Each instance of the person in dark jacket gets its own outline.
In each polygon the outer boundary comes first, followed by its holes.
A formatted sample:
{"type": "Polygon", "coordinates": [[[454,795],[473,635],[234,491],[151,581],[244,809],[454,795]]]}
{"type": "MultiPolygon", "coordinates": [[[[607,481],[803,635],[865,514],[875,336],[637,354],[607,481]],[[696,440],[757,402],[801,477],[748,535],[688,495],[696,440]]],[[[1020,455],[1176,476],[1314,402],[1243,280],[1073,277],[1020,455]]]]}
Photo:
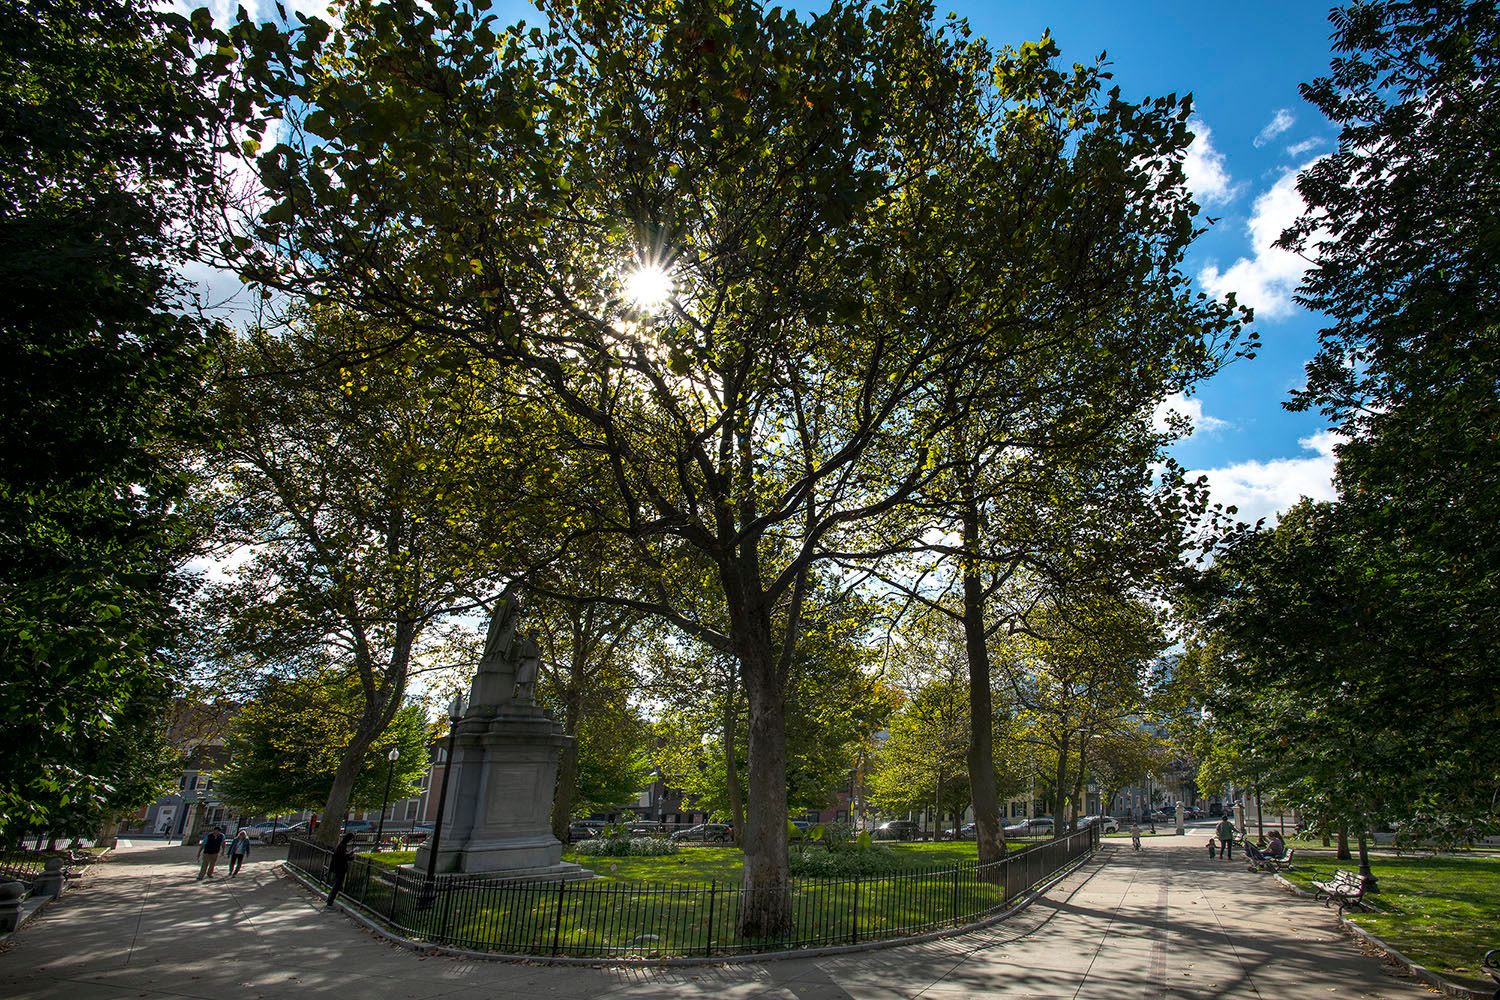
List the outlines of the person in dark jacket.
{"type": "Polygon", "coordinates": [[[343,885],[355,853],[355,833],[345,833],[334,850],[329,862],[330,890],[325,908],[333,908],[335,900],[343,885]]]}
{"type": "Polygon", "coordinates": [[[197,856],[200,863],[200,868],[197,879],[212,878],[226,839],[222,829],[216,827],[206,833],[201,840],[197,856]]]}

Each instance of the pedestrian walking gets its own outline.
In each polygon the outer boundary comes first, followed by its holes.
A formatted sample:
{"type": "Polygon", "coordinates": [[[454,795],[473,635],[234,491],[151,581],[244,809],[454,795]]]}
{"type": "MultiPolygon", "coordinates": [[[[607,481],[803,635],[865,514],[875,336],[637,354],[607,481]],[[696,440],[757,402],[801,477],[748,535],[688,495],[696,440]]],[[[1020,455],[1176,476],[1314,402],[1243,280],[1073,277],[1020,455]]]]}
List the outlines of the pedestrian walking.
{"type": "Polygon", "coordinates": [[[197,857],[200,862],[200,869],[197,879],[212,878],[222,849],[226,839],[221,828],[216,827],[204,835],[200,843],[197,857]]]}
{"type": "Polygon", "coordinates": [[[1216,827],[1216,835],[1218,839],[1221,859],[1232,858],[1232,849],[1235,839],[1235,830],[1232,819],[1226,815],[1216,827]]]}
{"type": "Polygon", "coordinates": [[[242,867],[250,852],[251,844],[247,830],[241,828],[229,845],[229,877],[234,877],[242,867]]]}
{"type": "Polygon", "coordinates": [[[325,909],[333,908],[335,899],[343,885],[355,853],[355,833],[345,833],[334,850],[329,862],[330,889],[325,909]]]}
{"type": "Polygon", "coordinates": [[[1130,832],[1133,849],[1137,851],[1141,850],[1141,830],[1137,821],[1133,819],[1130,828],[1130,832]]]}

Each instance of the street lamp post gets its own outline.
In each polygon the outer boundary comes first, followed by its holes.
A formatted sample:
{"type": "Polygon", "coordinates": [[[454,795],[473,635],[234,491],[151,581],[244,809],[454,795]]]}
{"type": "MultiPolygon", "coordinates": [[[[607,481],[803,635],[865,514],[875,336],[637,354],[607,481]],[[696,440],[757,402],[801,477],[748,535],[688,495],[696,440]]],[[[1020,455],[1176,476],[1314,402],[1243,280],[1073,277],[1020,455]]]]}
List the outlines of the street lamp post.
{"type": "Polygon", "coordinates": [[[1154,776],[1148,773],[1148,787],[1147,810],[1148,820],[1150,824],[1150,833],[1156,834],[1154,823],[1154,776]]]}
{"type": "Polygon", "coordinates": [[[378,823],[375,850],[379,851],[383,842],[383,826],[387,809],[395,764],[399,758],[399,748],[392,748],[387,755],[388,763],[388,773],[383,795],[382,809],[378,823]]]}
{"type": "Polygon", "coordinates": [[[430,906],[435,899],[434,887],[438,855],[447,795],[446,790],[454,763],[454,746],[457,726],[463,717],[464,703],[462,692],[456,692],[449,704],[450,731],[447,742],[446,760],[437,813],[430,845],[426,881],[419,905],[430,906]]]}

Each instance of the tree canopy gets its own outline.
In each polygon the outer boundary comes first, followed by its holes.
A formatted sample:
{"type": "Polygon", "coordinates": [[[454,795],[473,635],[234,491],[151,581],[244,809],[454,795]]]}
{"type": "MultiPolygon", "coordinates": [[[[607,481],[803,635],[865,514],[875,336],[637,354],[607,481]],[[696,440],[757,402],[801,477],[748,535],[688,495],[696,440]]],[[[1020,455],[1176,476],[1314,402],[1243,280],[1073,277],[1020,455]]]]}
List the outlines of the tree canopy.
{"type": "MultiPolygon", "coordinates": [[[[232,717],[226,741],[230,762],[215,775],[218,794],[228,805],[243,812],[273,816],[304,809],[324,810],[347,749],[355,740],[364,709],[359,680],[353,672],[345,670],[327,675],[284,680],[271,675],[260,680],[253,697],[232,717]]],[[[399,708],[378,738],[363,749],[355,781],[348,794],[346,808],[379,808],[389,775],[391,801],[406,798],[417,793],[418,783],[431,764],[430,746],[442,731],[427,720],[420,706],[409,704],[399,708]],[[399,755],[393,767],[387,756],[393,748],[399,755]]],[[[345,812],[325,814],[337,819],[345,812]]]]}
{"type": "Polygon", "coordinates": [[[150,797],[121,763],[157,740],[175,677],[181,579],[174,573],[191,550],[193,530],[180,511],[188,480],[184,449],[199,429],[195,407],[202,370],[203,327],[186,313],[189,298],[174,268],[188,257],[216,192],[213,151],[217,115],[211,87],[233,52],[198,59],[195,44],[212,31],[207,17],[192,21],[121,0],[42,0],[0,8],[0,306],[0,535],[6,555],[0,568],[0,707],[11,743],[0,759],[0,826],[16,829],[64,822],[82,802],[126,812],[150,797]]]}
{"type": "Polygon", "coordinates": [[[252,98],[246,119],[268,145],[255,162],[270,203],[223,247],[249,277],[373,317],[397,339],[425,335],[512,368],[517,389],[560,418],[538,436],[586,470],[559,527],[608,539],[642,568],[636,592],[581,595],[650,613],[738,661],[747,693],[749,773],[743,930],[758,937],[786,927],[786,688],[817,566],[847,548],[851,532],[937,481],[957,460],[938,446],[945,432],[986,401],[984,373],[1050,350],[1101,372],[1096,394],[1080,400],[1034,385],[1039,408],[1082,415],[1116,384],[1168,356],[1193,368],[1239,328],[1234,309],[1191,294],[1176,268],[1195,228],[1181,170],[1189,105],[1174,98],[1124,103],[1098,67],[1055,70],[1051,40],[996,51],[922,2],[851,3],[809,16],[748,3],[732,9],[662,0],[638,3],[541,3],[544,27],[501,26],[482,4],[349,3],[337,27],[314,19],[285,30],[243,22],[235,29],[252,98]],[[1129,259],[1115,279],[1167,275],[1096,303],[1089,324],[1060,324],[1060,345],[1021,320],[1060,301],[1089,301],[1089,291],[1049,281],[1048,253],[1024,258],[1034,282],[1005,298],[990,296],[984,270],[1016,263],[959,253],[1011,216],[1035,222],[999,230],[1025,247],[1054,232],[1068,253],[1129,259]],[[1035,179],[1042,202],[1015,206],[1007,187],[1017,175],[1035,179]],[[630,274],[651,269],[665,302],[636,298],[630,274]]]}

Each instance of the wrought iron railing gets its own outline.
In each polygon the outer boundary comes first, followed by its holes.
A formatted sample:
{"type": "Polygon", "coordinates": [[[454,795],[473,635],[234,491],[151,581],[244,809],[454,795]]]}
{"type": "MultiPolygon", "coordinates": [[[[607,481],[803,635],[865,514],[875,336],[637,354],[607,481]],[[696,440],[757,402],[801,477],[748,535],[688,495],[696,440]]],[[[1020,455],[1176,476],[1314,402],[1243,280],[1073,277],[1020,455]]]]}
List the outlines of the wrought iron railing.
{"type": "MultiPolygon", "coordinates": [[[[1098,826],[1021,850],[991,864],[965,863],[948,868],[846,878],[794,879],[791,886],[792,930],[786,937],[748,939],[738,934],[739,916],[749,892],[736,885],[712,884],[623,883],[607,881],[509,881],[483,876],[440,876],[429,883],[424,874],[355,857],[342,890],[344,900],[402,936],[457,948],[515,954],[592,958],[730,956],[761,951],[826,947],[905,937],[976,922],[1011,908],[1031,891],[1098,848],[1098,826]]],[[[288,865],[326,888],[329,849],[303,839],[290,844],[288,865]]]]}
{"type": "Polygon", "coordinates": [[[29,884],[43,873],[48,855],[40,852],[26,851],[11,851],[0,853],[0,881],[18,881],[29,884]]]}

